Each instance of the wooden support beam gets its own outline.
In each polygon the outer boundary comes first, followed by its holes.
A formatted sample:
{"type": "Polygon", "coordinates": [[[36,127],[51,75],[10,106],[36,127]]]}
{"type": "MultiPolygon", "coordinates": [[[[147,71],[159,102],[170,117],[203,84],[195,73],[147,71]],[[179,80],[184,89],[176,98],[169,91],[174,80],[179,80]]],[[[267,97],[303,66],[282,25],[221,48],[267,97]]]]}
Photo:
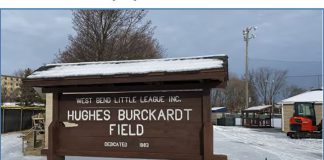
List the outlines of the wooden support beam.
{"type": "Polygon", "coordinates": [[[204,160],[208,160],[212,159],[213,155],[213,135],[212,137],[213,132],[211,120],[211,115],[210,92],[210,88],[207,87],[203,89],[203,96],[202,100],[203,106],[202,104],[203,112],[203,145],[204,143],[203,149],[204,153],[203,154],[204,160]]]}
{"type": "Polygon", "coordinates": [[[58,120],[59,120],[59,100],[60,94],[58,93],[53,93],[53,116],[52,114],[53,119],[50,125],[49,126],[49,134],[48,141],[49,139],[48,147],[47,160],[64,160],[65,158],[65,156],[59,156],[56,151],[58,148],[58,133],[57,131],[60,124],[58,120]]]}
{"type": "Polygon", "coordinates": [[[227,160],[227,156],[225,155],[214,155],[213,152],[213,147],[214,149],[213,142],[213,126],[211,120],[211,107],[210,90],[212,89],[207,86],[206,85],[203,89],[202,108],[203,106],[203,152],[203,159],[206,160],[227,160]]]}

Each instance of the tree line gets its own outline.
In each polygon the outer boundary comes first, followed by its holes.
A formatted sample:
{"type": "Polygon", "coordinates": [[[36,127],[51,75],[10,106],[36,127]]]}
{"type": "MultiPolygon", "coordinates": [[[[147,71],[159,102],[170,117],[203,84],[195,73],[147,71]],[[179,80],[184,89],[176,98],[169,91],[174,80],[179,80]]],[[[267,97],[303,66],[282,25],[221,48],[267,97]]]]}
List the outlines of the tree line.
{"type": "MultiPolygon", "coordinates": [[[[277,102],[281,100],[301,93],[307,90],[299,87],[295,85],[291,85],[287,84],[287,71],[274,69],[267,67],[262,67],[250,71],[249,74],[248,85],[249,83],[249,107],[253,106],[262,105],[273,105],[277,102]]],[[[213,89],[211,93],[213,106],[226,106],[230,112],[240,112],[246,108],[245,99],[245,83],[246,81],[244,77],[240,77],[234,74],[230,73],[229,78],[226,89],[213,89]]]]}

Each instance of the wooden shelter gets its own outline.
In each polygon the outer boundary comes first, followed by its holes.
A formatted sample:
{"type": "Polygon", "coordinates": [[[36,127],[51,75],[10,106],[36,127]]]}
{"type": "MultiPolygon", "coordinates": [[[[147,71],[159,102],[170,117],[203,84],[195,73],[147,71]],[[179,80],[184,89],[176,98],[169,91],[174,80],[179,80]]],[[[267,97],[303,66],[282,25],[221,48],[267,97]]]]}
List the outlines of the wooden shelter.
{"type": "Polygon", "coordinates": [[[242,122],[242,126],[249,127],[272,127],[272,121],[271,123],[272,115],[272,105],[266,105],[262,106],[254,106],[246,109],[242,111],[242,116],[241,114],[242,122]]]}
{"type": "Polygon", "coordinates": [[[217,56],[207,56],[179,58],[120,61],[55,64],[44,65],[23,81],[28,85],[42,88],[42,92],[47,94],[46,111],[46,124],[51,124],[44,129],[48,134],[48,147],[42,152],[47,154],[48,160],[64,159],[65,155],[77,156],[116,157],[162,159],[203,160],[228,159],[223,155],[213,155],[213,130],[211,120],[210,88],[225,88],[228,78],[227,55],[221,55],[217,56]]]}

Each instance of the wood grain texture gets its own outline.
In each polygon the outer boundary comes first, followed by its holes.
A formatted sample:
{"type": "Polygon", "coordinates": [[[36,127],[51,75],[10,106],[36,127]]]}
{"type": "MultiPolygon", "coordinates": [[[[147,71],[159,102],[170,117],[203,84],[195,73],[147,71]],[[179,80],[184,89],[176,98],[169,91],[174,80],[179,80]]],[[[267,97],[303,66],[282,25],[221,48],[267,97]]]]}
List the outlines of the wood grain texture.
{"type": "MultiPolygon", "coordinates": [[[[53,100],[53,121],[50,127],[50,139],[49,148],[47,152],[48,159],[53,160],[63,160],[65,155],[74,156],[115,157],[126,158],[139,158],[160,159],[183,160],[227,160],[226,155],[213,155],[213,133],[211,119],[210,92],[211,84],[200,84],[195,86],[179,85],[179,89],[194,89],[196,90],[178,91],[168,91],[168,89],[176,89],[176,85],[170,88],[163,88],[163,84],[157,88],[166,90],[151,92],[152,86],[145,86],[145,92],[135,92],[141,89],[130,85],[130,92],[107,93],[105,89],[115,87],[111,86],[106,86],[101,89],[96,84],[94,89],[89,86],[60,88],[48,88],[48,91],[53,91],[55,100],[53,100]],[[165,112],[169,109],[185,109],[183,108],[191,109],[190,115],[190,119],[172,120],[126,120],[120,121],[117,117],[118,110],[121,109],[130,111],[135,110],[146,110],[153,109],[165,112]],[[114,97],[118,99],[120,97],[132,97],[134,96],[138,97],[147,96],[163,96],[167,97],[172,96],[179,96],[182,102],[166,102],[160,103],[156,102],[146,103],[93,103],[81,104],[76,103],[76,98],[114,97]],[[91,110],[90,111],[99,109],[106,109],[110,111],[110,119],[106,121],[88,120],[83,121],[67,120],[67,111],[91,110]],[[132,127],[139,124],[144,126],[144,133],[139,136],[125,136],[115,133],[109,134],[109,126],[112,124],[126,124],[132,127]],[[127,147],[120,146],[115,148],[104,143],[127,143],[127,147]],[[77,123],[77,126],[71,127],[65,127],[62,122],[77,123]],[[140,143],[148,143],[150,147],[140,147],[140,143]],[[106,93],[89,93],[97,90],[106,93]],[[69,94],[61,94],[66,90],[69,94]],[[76,94],[72,92],[80,91],[76,94]]],[[[116,87],[122,91],[127,91],[127,88],[121,87],[116,87]]]]}

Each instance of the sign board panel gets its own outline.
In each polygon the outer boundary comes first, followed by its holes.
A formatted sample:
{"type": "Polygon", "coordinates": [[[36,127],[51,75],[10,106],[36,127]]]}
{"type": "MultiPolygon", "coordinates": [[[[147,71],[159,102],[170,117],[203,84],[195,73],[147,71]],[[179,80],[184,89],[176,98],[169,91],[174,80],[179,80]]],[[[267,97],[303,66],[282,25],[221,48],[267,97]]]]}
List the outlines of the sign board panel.
{"type": "Polygon", "coordinates": [[[143,155],[149,153],[181,155],[194,155],[198,157],[202,155],[202,119],[202,91],[197,90],[195,91],[178,91],[148,92],[114,93],[80,93],[62,94],[59,99],[59,121],[65,123],[58,128],[58,152],[64,152],[64,155],[72,155],[77,152],[91,155],[97,152],[101,155],[111,155],[111,153],[137,153],[143,155]]]}

